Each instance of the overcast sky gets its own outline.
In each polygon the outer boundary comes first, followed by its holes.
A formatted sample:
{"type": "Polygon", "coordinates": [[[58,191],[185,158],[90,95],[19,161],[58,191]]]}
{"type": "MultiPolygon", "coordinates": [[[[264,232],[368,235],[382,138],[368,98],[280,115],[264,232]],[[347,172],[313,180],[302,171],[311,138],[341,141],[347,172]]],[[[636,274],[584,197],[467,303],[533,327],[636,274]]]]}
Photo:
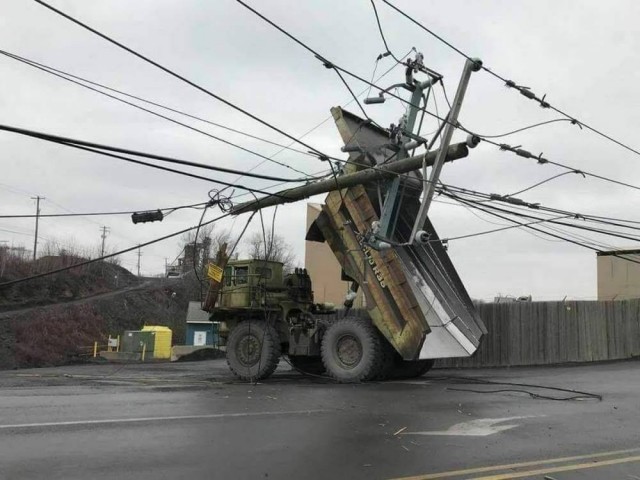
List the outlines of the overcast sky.
{"type": "MultiPolygon", "coordinates": [[[[439,1],[417,2],[397,0],[398,5],[466,52],[481,58],[487,66],[546,97],[552,104],[638,148],[637,134],[640,73],[635,53],[640,51],[640,38],[636,33],[640,4],[635,1],[439,1]]],[[[110,1],[52,0],[52,4],[298,137],[327,118],[331,106],[346,104],[351,97],[335,73],[324,68],[313,56],[231,0],[166,0],[110,1]]],[[[0,214],[34,213],[33,195],[43,196],[42,213],[153,209],[205,201],[212,184],[8,133],[1,133],[0,214]]],[[[0,123],[247,171],[262,159],[1,56],[0,123]]],[[[283,144],[287,139],[75,25],[32,1],[4,0],[0,24],[1,49],[283,144]]],[[[594,251],[517,230],[451,242],[449,252],[472,297],[490,299],[496,294],[533,295],[534,299],[593,298],[596,293],[596,259],[594,251]]],[[[369,0],[271,1],[248,2],[332,61],[370,79],[378,53],[384,52],[369,0]]],[[[505,138],[509,144],[519,145],[557,161],[631,183],[640,183],[640,163],[636,155],[569,123],[557,123],[505,138]]],[[[558,118],[482,71],[473,75],[459,121],[468,128],[483,134],[501,133],[536,122],[558,118]]],[[[174,213],[161,223],[133,225],[128,217],[42,219],[40,248],[50,239],[93,248],[99,246],[101,225],[109,226],[108,249],[122,249],[196,224],[201,212],[188,210],[174,213]]],[[[484,143],[467,158],[444,167],[443,182],[487,192],[507,194],[563,171],[502,152],[484,143]]],[[[576,175],[568,175],[521,195],[524,200],[584,213],[639,219],[635,208],[640,192],[576,175]]],[[[381,20],[391,49],[401,56],[414,46],[425,55],[425,64],[444,75],[447,88],[453,95],[465,60],[378,1],[381,20]]],[[[495,228],[496,219],[456,206],[435,203],[430,214],[442,238],[495,228]]],[[[301,263],[304,259],[305,203],[279,208],[275,229],[292,245],[301,263]]],[[[142,271],[147,274],[161,273],[166,258],[173,260],[180,250],[178,238],[143,248],[142,271]]],[[[0,220],[0,240],[32,249],[34,220],[0,220]]],[[[340,155],[340,139],[332,121],[327,121],[304,140],[328,154],[340,155]]],[[[269,156],[280,149],[188,119],[188,123],[269,156]]],[[[309,174],[326,167],[309,156],[285,151],[274,158],[309,174]]],[[[395,101],[367,108],[370,115],[383,126],[398,120],[405,107],[395,101]]],[[[255,171],[289,178],[300,174],[268,162],[255,171]]],[[[385,85],[402,81],[402,69],[396,69],[378,83],[385,85]]],[[[218,223],[239,233],[247,217],[218,223]]],[[[134,271],[137,256],[133,252],[122,256],[123,265],[134,271]]],[[[273,181],[243,179],[242,184],[263,189],[273,181]]],[[[394,65],[389,57],[378,64],[377,75],[394,65]]],[[[203,175],[231,182],[236,177],[208,172],[203,175]]],[[[611,246],[634,247],[632,242],[609,239],[611,246]]],[[[423,131],[428,135],[437,125],[428,120],[423,131]]],[[[358,93],[366,86],[350,80],[358,93]]],[[[444,112],[444,98],[438,93],[440,112],[444,112]]],[[[259,222],[254,220],[249,232],[259,230],[259,222]]],[[[273,209],[264,212],[269,222],[273,209]]],[[[206,218],[220,214],[214,209],[206,218]]]]}

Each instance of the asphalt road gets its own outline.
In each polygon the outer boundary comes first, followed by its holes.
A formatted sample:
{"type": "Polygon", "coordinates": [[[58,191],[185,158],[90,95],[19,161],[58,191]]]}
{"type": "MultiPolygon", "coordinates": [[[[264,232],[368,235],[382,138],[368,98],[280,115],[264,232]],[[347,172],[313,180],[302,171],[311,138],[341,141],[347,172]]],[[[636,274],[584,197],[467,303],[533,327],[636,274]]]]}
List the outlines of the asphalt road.
{"type": "Polygon", "coordinates": [[[475,478],[496,480],[505,478],[600,479],[640,479],[640,363],[634,361],[573,367],[481,370],[437,370],[418,380],[343,386],[280,369],[267,383],[252,385],[235,382],[228,374],[223,360],[193,363],[113,366],[105,365],[0,372],[0,479],[265,479],[300,479],[475,478]],[[569,388],[601,394],[603,399],[550,400],[515,391],[491,392],[502,389],[522,389],[536,394],[565,399],[572,394],[547,389],[487,384],[466,380],[463,375],[478,379],[569,388]]]}

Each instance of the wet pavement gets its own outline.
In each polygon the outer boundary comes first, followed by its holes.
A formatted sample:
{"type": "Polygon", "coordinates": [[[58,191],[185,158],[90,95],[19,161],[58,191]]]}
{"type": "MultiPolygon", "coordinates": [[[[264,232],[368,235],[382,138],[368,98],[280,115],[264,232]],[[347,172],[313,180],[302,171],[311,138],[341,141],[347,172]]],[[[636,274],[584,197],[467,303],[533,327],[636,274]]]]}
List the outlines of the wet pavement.
{"type": "Polygon", "coordinates": [[[630,479],[640,478],[640,362],[633,361],[581,366],[472,370],[436,370],[419,379],[342,386],[327,379],[303,376],[283,366],[270,380],[254,385],[233,380],[223,360],[190,363],[111,365],[94,365],[0,372],[0,479],[109,479],[205,479],[280,479],[475,478],[630,479]],[[511,383],[563,388],[601,395],[602,400],[580,394],[511,383]]]}

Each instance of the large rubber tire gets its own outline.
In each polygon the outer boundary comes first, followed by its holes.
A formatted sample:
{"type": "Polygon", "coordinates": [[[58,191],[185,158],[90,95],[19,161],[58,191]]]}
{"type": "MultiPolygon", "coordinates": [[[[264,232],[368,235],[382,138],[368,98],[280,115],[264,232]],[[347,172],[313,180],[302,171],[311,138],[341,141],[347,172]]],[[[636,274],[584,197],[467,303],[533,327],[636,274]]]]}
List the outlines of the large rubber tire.
{"type": "Polygon", "coordinates": [[[262,380],[270,376],[275,370],[279,362],[281,354],[281,348],[279,336],[274,327],[262,321],[249,320],[240,323],[229,333],[226,349],[227,364],[234,375],[243,380],[252,381],[262,380]]]}
{"type": "Polygon", "coordinates": [[[317,375],[323,375],[326,371],[325,367],[320,356],[294,356],[290,355],[289,360],[291,364],[295,369],[304,374],[317,375]]]}
{"type": "Polygon", "coordinates": [[[413,361],[406,361],[398,358],[394,366],[391,376],[394,378],[402,379],[415,378],[419,377],[425,374],[433,367],[435,360],[433,359],[428,359],[413,361]]]}
{"type": "Polygon", "coordinates": [[[394,348],[382,334],[379,335],[381,346],[381,360],[378,371],[373,379],[380,381],[386,380],[392,377],[396,363],[396,359],[398,355],[394,348]]]}
{"type": "Polygon", "coordinates": [[[368,320],[346,317],[332,324],[324,334],[321,347],[322,359],[328,374],[341,383],[356,383],[372,379],[378,374],[382,358],[381,344],[378,332],[368,320]]]}

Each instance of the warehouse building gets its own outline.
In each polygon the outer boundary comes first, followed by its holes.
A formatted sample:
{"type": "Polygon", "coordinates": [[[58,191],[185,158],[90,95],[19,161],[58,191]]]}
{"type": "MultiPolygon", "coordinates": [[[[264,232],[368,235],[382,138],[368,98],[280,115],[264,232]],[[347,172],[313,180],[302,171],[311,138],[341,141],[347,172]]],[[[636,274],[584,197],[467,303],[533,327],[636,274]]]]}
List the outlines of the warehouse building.
{"type": "Polygon", "coordinates": [[[597,252],[597,292],[598,300],[623,300],[636,298],[640,298],[640,249],[631,249],[629,250],[617,250],[597,252]]]}
{"type": "MultiPolygon", "coordinates": [[[[342,306],[350,287],[350,282],[342,281],[342,269],[327,242],[305,241],[305,265],[312,282],[315,302],[322,303],[326,302],[333,303],[338,307],[342,306]]],[[[306,221],[307,231],[321,212],[321,204],[307,203],[306,221]]],[[[363,307],[365,302],[360,291],[354,302],[354,307],[363,307]]]]}

